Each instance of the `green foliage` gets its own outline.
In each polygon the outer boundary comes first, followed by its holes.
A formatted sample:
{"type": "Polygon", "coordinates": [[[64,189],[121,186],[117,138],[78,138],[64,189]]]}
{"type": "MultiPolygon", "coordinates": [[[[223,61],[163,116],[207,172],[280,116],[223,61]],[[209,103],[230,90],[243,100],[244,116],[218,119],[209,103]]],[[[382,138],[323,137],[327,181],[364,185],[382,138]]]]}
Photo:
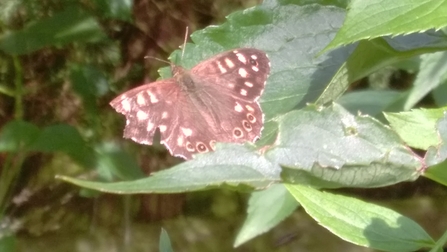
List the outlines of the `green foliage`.
{"type": "Polygon", "coordinates": [[[173,251],[170,239],[168,234],[165,229],[162,228],[160,236],[159,249],[160,252],[171,252],[173,251]]]}
{"type": "MultiPolygon", "coordinates": [[[[436,242],[415,222],[391,210],[349,197],[316,190],[345,187],[371,188],[391,185],[404,181],[412,181],[424,176],[447,186],[447,118],[446,114],[447,92],[445,49],[447,40],[443,29],[446,25],[447,2],[440,0],[425,2],[417,1],[353,0],[347,10],[329,5],[328,1],[319,1],[326,5],[310,4],[305,1],[267,1],[255,7],[232,13],[222,25],[208,27],[191,34],[192,43],[186,43],[183,59],[177,49],[170,58],[188,68],[217,53],[237,47],[253,47],[266,51],[271,62],[271,73],[260,102],[265,114],[265,124],[261,139],[254,145],[218,144],[215,152],[196,155],[194,159],[144,177],[130,147],[106,139],[115,134],[109,127],[119,115],[111,115],[103,105],[109,101],[109,90],[127,80],[113,78],[117,63],[104,61],[100,49],[87,57],[89,48],[113,45],[93,13],[104,19],[131,22],[131,1],[109,1],[95,0],[89,10],[74,1],[54,13],[23,25],[21,29],[7,29],[0,39],[0,51],[12,64],[7,65],[16,76],[1,78],[0,92],[14,101],[14,119],[3,125],[0,131],[0,149],[7,161],[0,171],[0,218],[5,214],[12,186],[17,179],[23,162],[30,153],[64,153],[83,168],[98,171],[97,180],[83,180],[66,173],[58,176],[61,180],[86,188],[115,194],[174,193],[211,189],[224,186],[246,191],[267,189],[253,193],[249,202],[248,216],[235,242],[237,246],[271,229],[300,206],[321,225],[342,239],[361,246],[388,251],[408,251],[428,247],[438,250],[443,240],[436,242]],[[28,108],[22,100],[34,92],[30,85],[23,84],[26,61],[18,56],[30,56],[42,50],[70,50],[74,51],[54,75],[57,83],[70,82],[70,90],[81,101],[78,106],[69,107],[54,103],[52,107],[65,113],[72,110],[81,111],[75,127],[69,124],[69,119],[49,123],[27,117],[28,108]],[[351,84],[387,67],[398,68],[414,59],[420,59],[413,86],[407,90],[386,88],[347,91],[351,84]],[[416,109],[427,96],[432,96],[431,109],[416,109]],[[410,148],[416,148],[426,152],[423,158],[410,148]],[[85,54],[80,56],[76,51],[82,49],[85,54]]],[[[163,229],[160,240],[160,251],[172,251],[169,238],[163,229]]],[[[167,77],[165,68],[160,75],[167,77]]],[[[10,8],[21,8],[12,4],[10,8]]]]}
{"type": "Polygon", "coordinates": [[[447,3],[443,0],[424,1],[408,0],[389,1],[383,0],[353,0],[350,4],[346,19],[343,26],[334,39],[326,48],[326,50],[335,48],[339,46],[344,45],[365,39],[371,39],[383,36],[407,34],[442,28],[446,26],[447,22],[444,18],[447,8],[447,3]]]}
{"type": "Polygon", "coordinates": [[[70,43],[77,42],[96,42],[105,39],[106,36],[93,16],[76,6],[66,8],[66,9],[49,18],[30,24],[21,30],[17,31],[12,31],[4,35],[0,41],[0,50],[12,55],[28,54],[40,49],[51,46],[64,46],[70,43]]]}
{"type": "Polygon", "coordinates": [[[414,148],[426,150],[431,146],[437,146],[440,142],[438,130],[432,130],[437,128],[436,125],[439,119],[443,117],[446,108],[440,108],[438,109],[432,109],[428,110],[424,109],[416,109],[409,112],[389,113],[384,113],[385,117],[389,121],[390,125],[399,135],[406,144],[414,148]]]}
{"type": "Polygon", "coordinates": [[[277,225],[294,211],[298,206],[297,202],[282,184],[275,184],[265,190],[252,193],[251,197],[248,203],[247,218],[236,238],[234,245],[236,247],[261,234],[269,230],[277,225]],[[265,210],[268,206],[268,211],[265,210]]]}
{"type": "Polygon", "coordinates": [[[11,235],[5,235],[0,238],[0,251],[11,251],[9,252],[17,251],[17,238],[11,235]]]}
{"type": "Polygon", "coordinates": [[[308,214],[312,216],[318,223],[341,238],[355,244],[385,251],[414,251],[424,247],[430,247],[434,245],[434,241],[417,223],[389,209],[348,197],[333,194],[326,192],[321,192],[310,187],[299,185],[285,185],[291,194],[299,201],[308,214]]]}

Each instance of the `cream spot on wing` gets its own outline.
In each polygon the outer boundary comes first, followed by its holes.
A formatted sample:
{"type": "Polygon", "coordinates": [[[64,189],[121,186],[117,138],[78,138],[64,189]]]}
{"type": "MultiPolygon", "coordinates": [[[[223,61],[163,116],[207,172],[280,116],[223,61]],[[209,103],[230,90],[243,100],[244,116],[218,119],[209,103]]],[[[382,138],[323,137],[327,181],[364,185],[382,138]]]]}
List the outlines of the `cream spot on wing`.
{"type": "Polygon", "coordinates": [[[227,72],[227,69],[223,66],[222,65],[218,60],[217,65],[221,73],[223,74],[227,72]]]}
{"type": "Polygon", "coordinates": [[[228,85],[227,86],[232,89],[236,86],[235,85],[234,83],[228,83],[228,85]]]}
{"type": "Polygon", "coordinates": [[[168,111],[167,113],[166,111],[162,113],[162,119],[164,119],[168,117],[168,111]]]}
{"type": "Polygon", "coordinates": [[[255,60],[257,59],[257,56],[255,55],[251,55],[251,58],[255,60]]]}
{"type": "Polygon", "coordinates": [[[248,111],[253,112],[254,110],[254,108],[249,105],[245,105],[245,107],[246,107],[248,111]]]}
{"type": "Polygon", "coordinates": [[[240,68],[238,72],[241,77],[246,78],[248,74],[246,70],[242,68],[240,68]]]}
{"type": "Polygon", "coordinates": [[[131,110],[131,106],[130,102],[126,99],[122,101],[121,104],[122,108],[126,111],[129,112],[131,110]]]}
{"type": "Polygon", "coordinates": [[[246,64],[247,61],[244,55],[240,53],[236,53],[236,55],[239,61],[240,61],[245,64],[246,64]]]}
{"type": "Polygon", "coordinates": [[[150,102],[152,103],[156,103],[159,102],[159,101],[156,96],[156,95],[149,91],[147,91],[147,95],[148,94],[150,98],[150,102]]]}
{"type": "Polygon", "coordinates": [[[235,65],[232,60],[228,59],[230,58],[225,58],[225,62],[226,64],[229,68],[233,68],[235,65]]]}
{"type": "Polygon", "coordinates": [[[138,120],[142,121],[148,119],[149,116],[148,113],[145,112],[140,110],[141,111],[138,111],[136,115],[138,120]]]}
{"type": "Polygon", "coordinates": [[[234,108],[236,112],[242,112],[243,111],[243,107],[237,102],[236,101],[236,106],[234,108]]]}
{"type": "Polygon", "coordinates": [[[192,134],[192,130],[190,128],[186,128],[180,127],[181,130],[185,136],[191,136],[192,134]]]}
{"type": "Polygon", "coordinates": [[[137,96],[137,103],[140,105],[146,105],[146,101],[142,93],[139,93],[137,96]]]}
{"type": "Polygon", "coordinates": [[[151,122],[148,122],[147,128],[147,132],[148,130],[149,132],[153,130],[155,125],[151,122]]]}
{"type": "Polygon", "coordinates": [[[253,87],[254,86],[253,83],[249,82],[244,82],[244,84],[248,87],[253,87]]]}
{"type": "Polygon", "coordinates": [[[258,72],[259,70],[259,68],[255,66],[252,66],[253,71],[258,72]]]}
{"type": "Polygon", "coordinates": [[[185,139],[181,136],[180,135],[177,139],[177,145],[181,147],[182,145],[183,147],[184,140],[185,139]]]}
{"type": "Polygon", "coordinates": [[[247,91],[245,89],[241,89],[240,94],[243,96],[247,96],[247,91]]]}
{"type": "Polygon", "coordinates": [[[167,129],[168,128],[164,125],[160,125],[159,128],[161,133],[165,132],[167,129]]]}

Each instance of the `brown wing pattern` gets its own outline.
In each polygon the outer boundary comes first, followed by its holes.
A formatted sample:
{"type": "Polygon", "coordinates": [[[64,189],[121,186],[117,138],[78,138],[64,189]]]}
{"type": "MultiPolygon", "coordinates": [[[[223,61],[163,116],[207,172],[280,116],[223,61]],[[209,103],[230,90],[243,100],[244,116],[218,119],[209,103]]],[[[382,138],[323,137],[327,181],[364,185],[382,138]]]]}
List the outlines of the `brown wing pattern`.
{"type": "Polygon", "coordinates": [[[119,112],[125,115],[127,120],[123,136],[143,144],[152,144],[155,131],[159,127],[161,135],[161,141],[173,155],[191,159],[193,154],[199,152],[206,152],[212,150],[215,142],[233,142],[242,143],[248,141],[254,142],[259,138],[263,125],[263,114],[259,105],[258,100],[263,91],[270,68],[270,63],[265,53],[259,50],[250,48],[243,48],[222,53],[198,64],[189,72],[180,68],[178,77],[147,84],[128,91],[114,99],[110,104],[119,112]]]}

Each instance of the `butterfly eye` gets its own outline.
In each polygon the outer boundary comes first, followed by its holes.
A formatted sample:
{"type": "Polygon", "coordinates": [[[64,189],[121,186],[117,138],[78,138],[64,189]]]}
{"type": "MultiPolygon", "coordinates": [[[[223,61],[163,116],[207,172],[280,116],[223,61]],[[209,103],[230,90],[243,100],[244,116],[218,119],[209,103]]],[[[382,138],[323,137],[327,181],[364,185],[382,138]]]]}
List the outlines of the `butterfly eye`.
{"type": "Polygon", "coordinates": [[[234,137],[239,138],[243,136],[243,134],[241,130],[242,129],[236,128],[233,130],[233,133],[234,137]]]}
{"type": "Polygon", "coordinates": [[[250,59],[250,61],[249,61],[251,65],[256,66],[258,65],[258,62],[254,59],[250,59]]]}
{"type": "Polygon", "coordinates": [[[195,151],[194,147],[193,146],[189,141],[186,145],[186,149],[191,152],[195,151]]]}
{"type": "Polygon", "coordinates": [[[216,142],[215,140],[211,140],[209,144],[210,144],[210,147],[214,150],[216,142]]]}
{"type": "Polygon", "coordinates": [[[249,114],[251,113],[247,114],[247,119],[250,120],[248,121],[252,123],[256,122],[256,118],[251,114],[249,114]]]}
{"type": "Polygon", "coordinates": [[[251,131],[252,129],[251,125],[248,121],[244,120],[243,122],[243,126],[247,131],[251,131]]]}
{"type": "Polygon", "coordinates": [[[205,144],[204,144],[200,142],[196,145],[198,151],[202,153],[208,151],[208,149],[205,144]]]}

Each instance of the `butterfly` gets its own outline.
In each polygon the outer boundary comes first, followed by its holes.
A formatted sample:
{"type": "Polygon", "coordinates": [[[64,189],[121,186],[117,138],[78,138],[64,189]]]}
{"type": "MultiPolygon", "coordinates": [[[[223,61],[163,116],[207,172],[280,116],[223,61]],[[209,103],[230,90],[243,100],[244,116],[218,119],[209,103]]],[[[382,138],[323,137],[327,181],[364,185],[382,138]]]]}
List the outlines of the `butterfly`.
{"type": "Polygon", "coordinates": [[[270,62],[267,56],[263,51],[252,48],[240,48],[221,53],[199,63],[190,70],[171,64],[172,78],[162,80],[140,86],[121,94],[111,101],[110,105],[118,112],[126,116],[126,125],[124,131],[124,138],[129,138],[138,143],[152,145],[155,132],[159,129],[161,138],[160,142],[165,145],[172,155],[191,160],[193,154],[207,152],[215,149],[215,142],[226,142],[243,143],[247,141],[254,142],[260,137],[263,126],[264,116],[258,101],[263,92],[270,69],[270,62]]]}

